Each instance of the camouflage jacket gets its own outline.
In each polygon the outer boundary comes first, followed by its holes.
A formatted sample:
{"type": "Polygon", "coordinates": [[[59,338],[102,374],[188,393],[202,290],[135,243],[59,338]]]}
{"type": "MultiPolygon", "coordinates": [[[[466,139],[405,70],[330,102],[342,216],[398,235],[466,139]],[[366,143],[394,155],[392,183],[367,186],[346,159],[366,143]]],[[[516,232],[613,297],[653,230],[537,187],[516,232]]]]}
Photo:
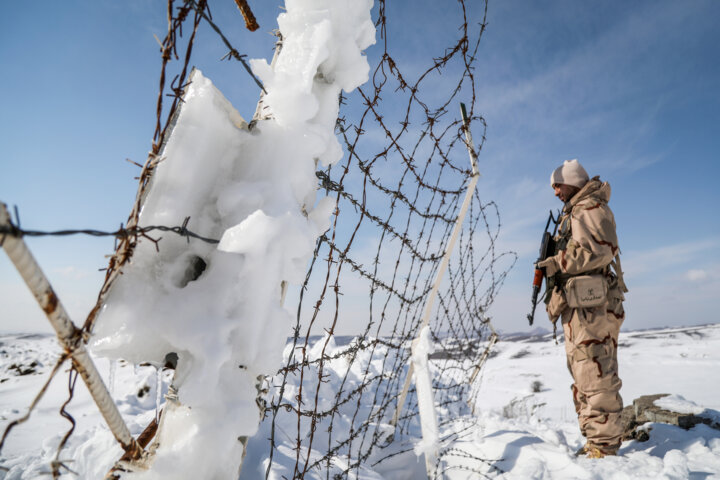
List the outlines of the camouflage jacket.
{"type": "MultiPolygon", "coordinates": [[[[624,284],[619,285],[616,274],[609,268],[619,250],[614,216],[608,205],[612,188],[607,182],[601,182],[598,177],[594,177],[576,194],[564,206],[559,226],[559,232],[556,238],[557,253],[551,257],[557,266],[557,275],[549,285],[562,286],[569,277],[582,274],[604,274],[608,282],[610,307],[618,315],[623,315],[622,306],[624,284]]],[[[548,299],[548,314],[553,322],[559,317],[564,308],[562,298],[553,298],[562,295],[562,288],[553,288],[548,299]]]]}

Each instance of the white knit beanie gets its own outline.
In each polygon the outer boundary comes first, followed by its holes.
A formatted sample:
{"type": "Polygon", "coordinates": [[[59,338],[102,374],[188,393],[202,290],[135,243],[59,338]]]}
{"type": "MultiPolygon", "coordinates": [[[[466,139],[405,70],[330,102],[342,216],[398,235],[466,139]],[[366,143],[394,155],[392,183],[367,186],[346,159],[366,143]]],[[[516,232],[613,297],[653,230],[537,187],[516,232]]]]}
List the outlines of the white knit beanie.
{"type": "Polygon", "coordinates": [[[581,188],[588,182],[589,177],[586,171],[576,158],[572,160],[567,160],[559,167],[552,172],[550,180],[551,186],[558,184],[563,184],[570,185],[581,188]]]}

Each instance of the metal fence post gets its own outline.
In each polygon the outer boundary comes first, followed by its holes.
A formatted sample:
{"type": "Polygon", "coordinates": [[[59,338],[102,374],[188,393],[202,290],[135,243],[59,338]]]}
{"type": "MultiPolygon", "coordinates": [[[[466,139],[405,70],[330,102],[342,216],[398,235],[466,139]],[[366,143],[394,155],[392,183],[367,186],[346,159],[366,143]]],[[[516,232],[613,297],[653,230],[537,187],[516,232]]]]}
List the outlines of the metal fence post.
{"type": "MultiPolygon", "coordinates": [[[[471,177],[464,200],[457,218],[449,241],[434,280],[432,289],[428,296],[425,306],[419,332],[429,325],[432,309],[439,287],[449,263],[449,258],[452,253],[477,184],[480,176],[477,165],[477,155],[474,149],[465,105],[460,103],[464,131],[471,164],[471,177]]],[[[435,414],[431,384],[429,377],[429,370],[425,368],[428,379],[422,379],[416,378],[416,386],[418,390],[418,402],[432,402],[429,406],[419,405],[421,420],[421,425],[437,425],[435,414]],[[425,392],[426,388],[420,385],[430,382],[429,392],[425,392]],[[422,418],[432,414],[432,418],[422,418]],[[421,396],[420,389],[424,390],[421,396]]],[[[415,360],[409,364],[408,372],[391,424],[396,428],[415,370],[415,360]]],[[[431,455],[426,454],[426,465],[429,478],[435,466],[435,459],[430,460],[431,455]]],[[[411,350],[414,350],[419,338],[418,336],[413,342],[411,350]]]]}
{"type": "Polygon", "coordinates": [[[92,397],[113,434],[124,450],[136,458],[140,456],[142,452],[123,420],[85,346],[82,331],[74,325],[50,284],[20,235],[14,235],[6,205],[0,201],[0,225],[6,233],[0,234],[0,244],[4,249],[49,320],[63,349],[70,357],[75,368],[85,383],[92,397]]]}

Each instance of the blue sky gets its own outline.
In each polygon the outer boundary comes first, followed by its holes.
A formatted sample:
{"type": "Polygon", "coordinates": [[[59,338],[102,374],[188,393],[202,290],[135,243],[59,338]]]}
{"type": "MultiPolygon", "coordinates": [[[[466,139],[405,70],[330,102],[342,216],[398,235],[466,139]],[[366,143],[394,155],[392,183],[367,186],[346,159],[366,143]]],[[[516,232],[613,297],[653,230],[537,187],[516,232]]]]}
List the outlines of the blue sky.
{"type": "MultiPolygon", "coordinates": [[[[565,159],[578,158],[590,173],[610,182],[629,293],[625,329],[717,322],[720,303],[720,222],[715,212],[720,193],[716,185],[720,164],[720,32],[716,27],[720,4],[715,0],[604,2],[491,0],[478,65],[478,102],[476,108],[488,122],[487,141],[480,156],[481,179],[478,187],[483,198],[498,201],[503,221],[500,246],[517,252],[520,257],[491,313],[497,328],[516,331],[527,327],[532,266],[548,209],[560,207],[548,185],[550,172],[565,159]]],[[[47,230],[69,228],[115,229],[126,218],[134,198],[138,169],[124,158],[142,163],[151,144],[159,68],[159,48],[152,34],[162,39],[166,31],[164,2],[157,0],[100,1],[80,0],[67,2],[11,3],[0,18],[0,91],[4,92],[0,120],[0,201],[19,207],[24,228],[47,230]]],[[[78,236],[27,240],[77,324],[82,322],[99,288],[112,240],[78,236]]],[[[202,30],[192,59],[246,118],[251,117],[259,91],[237,62],[219,62],[226,49],[206,30],[202,30]]],[[[251,57],[272,57],[274,19],[282,9],[267,2],[251,2],[262,29],[253,34],[246,32],[233,1],[211,2],[214,16],[237,49],[251,57]]],[[[47,322],[5,256],[0,254],[0,331],[50,331],[47,322]]],[[[406,1],[408,32],[392,40],[407,46],[404,54],[408,65],[424,61],[420,53],[433,44],[434,36],[453,28],[435,2],[424,8],[406,1]]],[[[535,324],[548,326],[539,310],[535,324]]],[[[406,8],[400,3],[388,7],[391,13],[406,8]]]]}
{"type": "Polygon", "coordinates": [[[504,244],[521,254],[517,269],[513,272],[495,311],[496,326],[517,325],[518,303],[523,306],[522,282],[530,282],[530,271],[523,264],[537,255],[537,243],[547,210],[559,206],[549,187],[549,173],[565,159],[578,158],[590,173],[610,182],[613,192],[610,204],[615,213],[629,292],[625,328],[717,322],[720,303],[720,218],[715,212],[720,194],[715,182],[720,169],[720,62],[720,34],[714,24],[720,10],[718,2],[491,2],[479,82],[481,95],[478,107],[488,121],[488,140],[482,156],[484,181],[499,202],[505,225],[504,244]]]}

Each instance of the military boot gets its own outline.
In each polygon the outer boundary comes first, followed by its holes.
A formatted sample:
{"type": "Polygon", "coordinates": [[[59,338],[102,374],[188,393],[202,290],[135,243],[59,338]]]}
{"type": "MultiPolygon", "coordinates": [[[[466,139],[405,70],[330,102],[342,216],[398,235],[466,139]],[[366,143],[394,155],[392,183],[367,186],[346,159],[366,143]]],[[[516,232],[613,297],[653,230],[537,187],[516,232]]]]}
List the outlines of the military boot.
{"type": "Polygon", "coordinates": [[[603,458],[606,456],[612,456],[616,455],[619,445],[615,446],[603,446],[603,447],[589,443],[587,443],[584,448],[586,449],[586,458],[595,459],[603,458]]]}
{"type": "Polygon", "coordinates": [[[589,444],[587,441],[582,447],[575,452],[575,457],[587,454],[589,449],[589,444]]]}

